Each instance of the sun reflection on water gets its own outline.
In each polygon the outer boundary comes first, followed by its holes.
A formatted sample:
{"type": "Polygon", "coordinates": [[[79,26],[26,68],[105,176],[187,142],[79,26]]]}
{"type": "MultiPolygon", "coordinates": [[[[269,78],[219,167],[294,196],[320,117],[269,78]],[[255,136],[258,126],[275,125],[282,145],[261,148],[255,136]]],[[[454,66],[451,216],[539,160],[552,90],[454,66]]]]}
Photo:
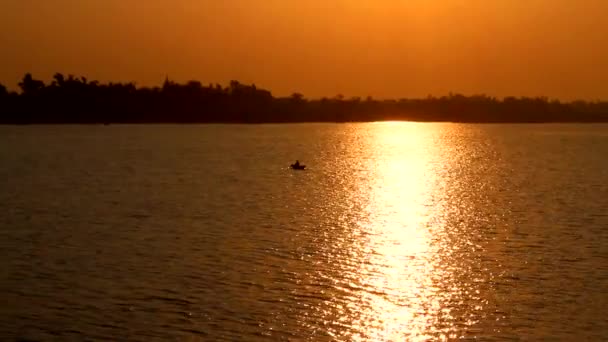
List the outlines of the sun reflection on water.
{"type": "Polygon", "coordinates": [[[362,246],[358,261],[360,265],[358,284],[364,291],[359,291],[360,299],[352,304],[358,307],[358,316],[351,322],[354,333],[351,340],[420,340],[452,338],[449,326],[442,326],[440,320],[449,318],[449,309],[442,305],[451,292],[440,291],[435,284],[439,281],[444,284],[449,276],[444,269],[437,266],[441,259],[436,235],[442,228],[442,207],[436,199],[435,189],[438,179],[438,170],[444,166],[437,162],[437,153],[433,152],[434,145],[423,124],[401,123],[380,123],[375,126],[369,138],[369,148],[371,155],[365,168],[371,173],[372,184],[362,184],[359,195],[366,199],[365,215],[358,223],[358,230],[368,238],[362,246]]]}

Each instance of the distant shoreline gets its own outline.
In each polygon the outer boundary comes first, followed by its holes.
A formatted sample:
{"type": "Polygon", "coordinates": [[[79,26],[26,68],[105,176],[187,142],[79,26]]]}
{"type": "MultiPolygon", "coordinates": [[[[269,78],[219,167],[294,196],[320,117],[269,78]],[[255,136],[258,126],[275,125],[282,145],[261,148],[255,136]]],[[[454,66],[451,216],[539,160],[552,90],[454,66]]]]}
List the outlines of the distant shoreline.
{"type": "Polygon", "coordinates": [[[87,122],[42,122],[12,123],[0,122],[0,126],[109,126],[150,125],[221,125],[232,126],[280,125],[317,124],[353,124],[386,123],[421,123],[438,124],[442,123],[449,124],[493,125],[497,125],[510,124],[515,125],[572,124],[582,124],[586,125],[595,124],[608,124],[608,120],[604,121],[538,121],[534,122],[514,121],[481,121],[475,122],[471,121],[467,122],[461,121],[425,121],[403,120],[379,120],[375,121],[303,121],[281,122],[160,122],[113,122],[108,124],[87,122]]]}
{"type": "Polygon", "coordinates": [[[27,73],[19,84],[21,92],[9,92],[0,84],[0,125],[54,124],[276,124],[299,123],[363,123],[392,121],[491,124],[608,123],[608,101],[580,101],[562,102],[544,97],[507,97],[500,99],[483,95],[466,96],[458,94],[420,99],[379,100],[368,97],[364,99],[356,97],[347,99],[339,95],[332,98],[307,99],[301,94],[295,93],[288,97],[275,97],[267,90],[233,81],[226,87],[216,84],[205,85],[197,81],[180,84],[167,80],[159,87],[137,87],[132,83],[115,83],[101,84],[96,81],[89,81],[84,77],[65,76],[57,73],[50,84],[35,79],[27,73]]]}

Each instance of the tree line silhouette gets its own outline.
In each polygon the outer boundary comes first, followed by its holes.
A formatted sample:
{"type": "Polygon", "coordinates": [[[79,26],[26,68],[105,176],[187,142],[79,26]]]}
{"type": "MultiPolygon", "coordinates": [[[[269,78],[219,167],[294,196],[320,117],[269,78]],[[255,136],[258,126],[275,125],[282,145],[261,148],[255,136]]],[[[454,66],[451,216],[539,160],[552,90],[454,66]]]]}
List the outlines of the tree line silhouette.
{"type": "Polygon", "coordinates": [[[105,84],[82,77],[67,76],[57,73],[49,85],[27,73],[19,84],[20,92],[9,92],[6,87],[0,84],[0,123],[8,124],[57,123],[278,123],[301,122],[362,122],[392,120],[504,123],[515,122],[608,122],[608,101],[584,101],[562,102],[546,98],[510,97],[499,99],[483,95],[465,96],[458,94],[418,99],[379,100],[369,97],[362,99],[358,97],[346,99],[340,95],[331,98],[307,99],[301,94],[295,93],[288,97],[275,97],[267,90],[232,80],[227,87],[217,84],[204,85],[198,81],[192,81],[182,84],[167,80],[159,87],[138,87],[133,83],[111,83],[105,84]]]}

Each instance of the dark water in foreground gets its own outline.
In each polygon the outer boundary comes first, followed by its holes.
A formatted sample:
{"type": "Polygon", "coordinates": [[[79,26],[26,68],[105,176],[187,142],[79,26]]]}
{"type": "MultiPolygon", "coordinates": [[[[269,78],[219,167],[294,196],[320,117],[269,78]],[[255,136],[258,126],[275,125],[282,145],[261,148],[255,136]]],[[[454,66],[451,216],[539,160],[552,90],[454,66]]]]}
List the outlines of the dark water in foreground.
{"type": "Polygon", "coordinates": [[[19,338],[46,340],[123,340],[366,341],[445,340],[458,338],[542,340],[604,340],[608,339],[608,125],[485,125],[377,123],[238,126],[184,126],[156,125],[0,127],[0,335],[4,341],[19,338]],[[297,157],[310,168],[302,173],[285,168],[297,157]]]}

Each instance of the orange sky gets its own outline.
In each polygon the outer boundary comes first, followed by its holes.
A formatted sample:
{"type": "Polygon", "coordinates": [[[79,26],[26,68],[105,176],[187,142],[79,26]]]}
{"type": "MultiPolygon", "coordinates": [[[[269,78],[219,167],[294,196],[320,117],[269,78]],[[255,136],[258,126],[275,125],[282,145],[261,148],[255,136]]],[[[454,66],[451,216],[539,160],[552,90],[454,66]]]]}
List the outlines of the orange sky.
{"type": "Polygon", "coordinates": [[[508,95],[543,95],[565,99],[608,99],[608,0],[0,0],[0,82],[13,88],[26,71],[48,80],[55,71],[84,75],[102,81],[135,81],[140,85],[159,85],[167,74],[177,82],[193,79],[224,84],[233,79],[256,84],[282,96],[298,90],[308,97],[332,96],[340,93],[347,96],[404,97],[423,97],[429,94],[444,95],[451,91],[467,94],[484,93],[500,97],[508,95]]]}

